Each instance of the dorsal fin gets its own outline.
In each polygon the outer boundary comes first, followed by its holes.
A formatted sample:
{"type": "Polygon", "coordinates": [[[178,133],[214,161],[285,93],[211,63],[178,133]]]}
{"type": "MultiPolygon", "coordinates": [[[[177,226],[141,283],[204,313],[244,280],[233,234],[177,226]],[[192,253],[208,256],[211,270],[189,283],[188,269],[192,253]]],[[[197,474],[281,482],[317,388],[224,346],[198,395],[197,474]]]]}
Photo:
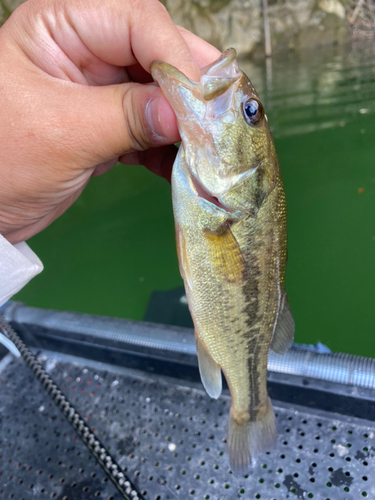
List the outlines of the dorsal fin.
{"type": "Polygon", "coordinates": [[[283,298],[281,304],[273,337],[271,342],[270,347],[275,353],[280,354],[285,354],[292,344],[294,335],[295,325],[293,317],[286,292],[284,292],[283,298]]]}

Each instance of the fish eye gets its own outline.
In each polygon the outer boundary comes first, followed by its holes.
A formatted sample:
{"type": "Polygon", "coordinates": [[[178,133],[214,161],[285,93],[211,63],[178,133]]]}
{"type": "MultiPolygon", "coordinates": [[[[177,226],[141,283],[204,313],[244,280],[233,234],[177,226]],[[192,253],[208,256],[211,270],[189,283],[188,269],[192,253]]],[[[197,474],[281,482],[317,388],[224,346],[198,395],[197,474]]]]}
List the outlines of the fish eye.
{"type": "Polygon", "coordinates": [[[250,124],[254,125],[260,122],[264,115],[264,110],[262,105],[256,98],[251,98],[244,102],[243,106],[243,110],[246,121],[250,124]]]}

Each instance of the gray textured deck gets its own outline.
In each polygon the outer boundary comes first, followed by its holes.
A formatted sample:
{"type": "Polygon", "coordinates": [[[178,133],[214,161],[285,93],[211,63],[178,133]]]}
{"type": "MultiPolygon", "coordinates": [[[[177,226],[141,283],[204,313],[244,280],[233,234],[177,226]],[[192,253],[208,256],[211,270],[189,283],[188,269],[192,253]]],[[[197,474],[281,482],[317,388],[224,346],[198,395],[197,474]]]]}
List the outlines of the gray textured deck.
{"type": "MultiPolygon", "coordinates": [[[[155,376],[151,377],[140,372],[120,370],[82,360],[47,353],[43,358],[49,373],[95,431],[147,499],[205,499],[209,500],[254,499],[276,500],[312,498],[326,500],[375,498],[375,423],[273,403],[280,437],[276,448],[263,455],[247,478],[235,478],[229,471],[225,441],[230,398],[225,394],[217,401],[209,399],[201,387],[155,376]]],[[[54,498],[59,500],[104,499],[119,499],[120,495],[44,391],[42,387],[22,361],[7,356],[0,364],[0,499],[54,498]]]]}

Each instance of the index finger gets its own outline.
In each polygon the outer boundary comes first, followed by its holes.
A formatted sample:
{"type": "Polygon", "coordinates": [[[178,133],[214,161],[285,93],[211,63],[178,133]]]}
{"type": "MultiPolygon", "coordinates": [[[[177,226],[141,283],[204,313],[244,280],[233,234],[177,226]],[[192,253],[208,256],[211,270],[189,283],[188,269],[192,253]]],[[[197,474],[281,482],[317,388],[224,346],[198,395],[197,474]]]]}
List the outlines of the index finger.
{"type": "Polygon", "coordinates": [[[96,84],[103,85],[125,81],[123,68],[139,65],[148,73],[153,60],[162,60],[176,67],[194,81],[200,77],[197,65],[201,68],[216,59],[219,53],[213,46],[184,29],[176,26],[163,5],[157,0],[105,0],[64,0],[28,0],[13,12],[14,23],[5,23],[1,31],[10,30],[19,48],[27,55],[27,59],[51,76],[84,84],[96,84]]]}
{"type": "Polygon", "coordinates": [[[201,68],[211,63],[217,59],[221,54],[219,50],[209,43],[181,26],[177,26],[180,33],[183,37],[188,46],[194,60],[198,67],[201,68]]]}
{"type": "Polygon", "coordinates": [[[104,3],[100,0],[68,0],[64,2],[56,2],[57,8],[67,10],[70,22],[82,41],[91,52],[105,62],[118,66],[128,66],[139,62],[144,69],[148,71],[153,60],[163,60],[175,66],[192,79],[199,79],[199,71],[190,52],[188,45],[163,5],[157,0],[132,0],[125,2],[121,0],[111,0],[104,3]]]}

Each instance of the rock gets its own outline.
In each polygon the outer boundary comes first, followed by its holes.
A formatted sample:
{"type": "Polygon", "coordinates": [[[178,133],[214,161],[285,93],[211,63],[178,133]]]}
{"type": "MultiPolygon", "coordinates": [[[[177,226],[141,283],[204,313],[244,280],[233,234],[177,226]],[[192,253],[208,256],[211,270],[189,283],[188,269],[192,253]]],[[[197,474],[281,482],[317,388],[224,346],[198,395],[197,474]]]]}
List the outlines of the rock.
{"type": "MultiPolygon", "coordinates": [[[[257,57],[264,57],[264,34],[262,0],[162,0],[175,23],[180,25],[196,34],[222,50],[229,47],[234,47],[237,51],[239,57],[253,55],[257,57]]],[[[337,43],[341,44],[347,41],[349,33],[348,25],[346,21],[346,9],[351,7],[347,0],[268,0],[269,6],[268,11],[271,31],[272,47],[273,53],[289,50],[298,51],[315,48],[321,45],[337,43]]],[[[8,16],[23,0],[0,0],[0,25],[8,16]]]]}
{"type": "MultiPolygon", "coordinates": [[[[261,0],[163,0],[174,21],[200,36],[222,50],[228,47],[234,47],[237,51],[239,57],[264,53],[264,32],[262,6],[261,0]]],[[[293,0],[273,2],[269,0],[269,15],[273,53],[289,50],[296,51],[315,48],[322,45],[346,42],[349,34],[344,5],[338,0],[305,0],[293,0]]]]}
{"type": "Polygon", "coordinates": [[[227,24],[227,28],[221,42],[221,50],[228,47],[234,47],[237,51],[239,58],[253,52],[259,42],[263,37],[263,20],[259,9],[249,5],[249,7],[245,9],[243,7],[230,9],[229,6],[222,14],[221,23],[223,27],[227,24]]]}

